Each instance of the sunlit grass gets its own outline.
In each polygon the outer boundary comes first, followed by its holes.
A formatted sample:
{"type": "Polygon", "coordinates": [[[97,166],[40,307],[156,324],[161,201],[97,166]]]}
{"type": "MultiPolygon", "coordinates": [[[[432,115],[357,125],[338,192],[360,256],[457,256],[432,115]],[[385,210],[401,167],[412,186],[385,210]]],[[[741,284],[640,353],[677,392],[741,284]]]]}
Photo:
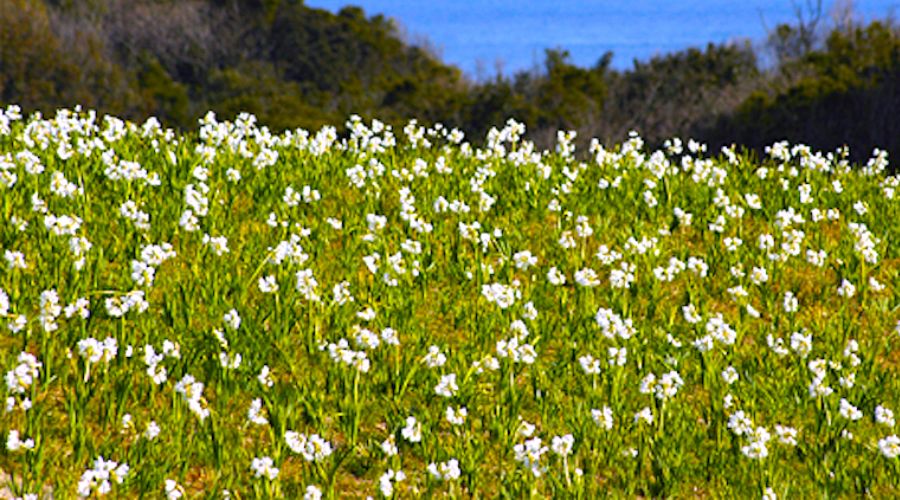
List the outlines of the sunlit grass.
{"type": "Polygon", "coordinates": [[[6,375],[6,403],[0,429],[8,443],[0,458],[13,494],[221,497],[469,496],[643,496],[714,497],[895,495],[900,473],[893,409],[898,409],[898,202],[884,153],[852,169],[841,152],[818,154],[804,147],[777,143],[759,163],[728,149],[710,155],[701,144],[671,140],[661,151],[647,151],[636,134],[619,146],[575,152],[572,134],[561,133],[556,151],[535,151],[515,121],[491,133],[481,149],[466,143],[460,132],[410,123],[396,138],[390,126],[351,119],[347,138],[330,129],[273,135],[247,114],[225,123],[210,115],[190,134],[63,110],[52,119],[22,118],[11,107],[0,115],[0,246],[5,258],[0,276],[0,363],[6,375]]]}

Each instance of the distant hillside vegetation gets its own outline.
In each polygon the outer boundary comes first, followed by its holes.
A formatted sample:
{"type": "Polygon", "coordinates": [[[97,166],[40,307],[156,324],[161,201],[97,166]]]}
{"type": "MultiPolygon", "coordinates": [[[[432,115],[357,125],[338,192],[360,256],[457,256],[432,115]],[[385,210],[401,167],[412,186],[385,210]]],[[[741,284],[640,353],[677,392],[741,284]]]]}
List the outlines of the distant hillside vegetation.
{"type": "Polygon", "coordinates": [[[875,146],[900,155],[900,83],[900,31],[891,20],[861,24],[848,17],[827,27],[820,23],[777,26],[764,49],[738,44],[695,48],[639,62],[626,72],[610,69],[611,53],[599,54],[593,67],[574,66],[563,49],[548,49],[543,67],[475,82],[427,50],[405,42],[395,22],[380,15],[368,17],[360,8],[348,7],[335,14],[290,0],[0,0],[0,103],[19,103],[28,112],[80,105],[140,121],[152,115],[172,126],[190,129],[209,108],[227,118],[248,110],[273,130],[343,123],[351,113],[399,124],[411,118],[459,127],[477,140],[491,127],[511,116],[527,124],[530,137],[545,147],[554,140],[556,129],[576,129],[582,142],[594,137],[617,142],[634,128],[653,146],[672,136],[691,136],[717,146],[734,143],[757,149],[782,139],[831,150],[848,143],[856,159],[867,157],[875,146]],[[775,57],[775,64],[759,64],[766,57],[775,57]]]}

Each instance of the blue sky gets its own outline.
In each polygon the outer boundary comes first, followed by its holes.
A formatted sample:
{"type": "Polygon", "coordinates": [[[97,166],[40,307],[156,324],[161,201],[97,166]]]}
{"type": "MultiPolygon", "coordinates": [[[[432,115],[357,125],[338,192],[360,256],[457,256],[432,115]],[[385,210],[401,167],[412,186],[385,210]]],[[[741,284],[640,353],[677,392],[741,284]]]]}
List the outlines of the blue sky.
{"type": "MultiPolygon", "coordinates": [[[[722,43],[734,40],[747,39],[757,42],[765,38],[767,28],[795,19],[794,5],[805,6],[815,0],[692,0],[670,1],[646,0],[589,0],[585,1],[489,0],[472,2],[435,0],[359,0],[351,3],[363,7],[368,15],[383,13],[400,21],[412,40],[426,36],[445,61],[459,66],[472,76],[480,71],[492,74],[499,63],[505,73],[526,69],[542,61],[544,48],[563,48],[569,50],[575,63],[590,66],[608,50],[614,51],[613,67],[629,68],[635,58],[643,60],[655,55],[694,46],[703,46],[708,42],[722,43]]],[[[854,9],[859,19],[883,18],[895,10],[900,15],[900,0],[856,0],[854,9]]],[[[307,0],[306,5],[335,11],[348,3],[340,0],[307,0]]],[[[823,22],[829,22],[834,1],[824,0],[823,5],[823,22]]]]}

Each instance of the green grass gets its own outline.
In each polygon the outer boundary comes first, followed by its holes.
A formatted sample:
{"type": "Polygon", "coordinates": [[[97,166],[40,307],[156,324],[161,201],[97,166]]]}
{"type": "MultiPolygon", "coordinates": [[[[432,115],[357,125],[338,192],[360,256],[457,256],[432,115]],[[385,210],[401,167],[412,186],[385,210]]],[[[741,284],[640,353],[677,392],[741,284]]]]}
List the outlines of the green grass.
{"type": "Polygon", "coordinates": [[[55,498],[77,497],[80,485],[96,496],[103,478],[89,482],[97,457],[128,466],[110,480],[111,496],[163,497],[168,487],[191,497],[300,497],[313,485],[326,497],[377,497],[387,482],[399,497],[758,497],[767,491],[785,497],[897,496],[900,464],[878,448],[897,430],[875,408],[900,409],[897,178],[884,175],[885,157],[850,169],[840,151],[828,156],[780,144],[762,161],[731,152],[713,154],[672,144],[664,151],[646,151],[638,137],[613,147],[572,152],[571,136],[562,136],[557,151],[534,151],[513,122],[477,149],[446,129],[411,125],[397,132],[356,121],[351,136],[338,138],[333,129],[274,136],[244,115],[232,123],[206,118],[198,133],[185,134],[73,112],[19,119],[10,111],[0,115],[0,252],[22,252],[26,268],[1,263],[0,286],[9,300],[0,325],[24,321],[0,334],[0,362],[12,411],[1,414],[0,435],[33,440],[33,449],[0,450],[0,468],[13,477],[8,486],[18,496],[52,490],[55,498]],[[47,223],[66,214],[82,222],[72,234],[54,235],[47,223]],[[110,304],[134,290],[144,293],[122,316],[110,304]],[[776,425],[796,429],[795,444],[783,443],[776,425]],[[468,410],[461,425],[447,420],[447,408],[468,410]],[[520,269],[514,256],[527,249],[537,261],[520,269]],[[35,371],[19,365],[23,351],[42,363],[35,371]],[[86,298],[89,318],[64,308],[86,298]],[[610,348],[626,348],[622,365],[611,363],[610,348]],[[69,240],[84,237],[91,247],[79,255],[69,240]],[[854,285],[855,294],[838,295],[842,279],[854,285]],[[796,296],[797,310],[785,310],[785,293],[796,296]],[[565,276],[565,284],[547,277],[553,266],[565,276]],[[613,416],[609,429],[598,415],[605,407],[613,416]],[[159,249],[165,260],[145,253],[149,244],[159,249]],[[759,236],[768,234],[773,245],[761,249],[759,236]],[[215,247],[218,236],[227,238],[227,252],[215,247]],[[821,250],[827,254],[820,263],[806,254],[821,250]],[[809,396],[816,375],[822,394],[809,396]],[[248,412],[255,400],[260,413],[252,421],[248,412]],[[267,456],[271,467],[250,467],[267,456]],[[688,322],[688,304],[700,320],[688,322]],[[358,164],[365,177],[347,174],[358,164]],[[160,433],[148,438],[151,421],[160,433]]]}

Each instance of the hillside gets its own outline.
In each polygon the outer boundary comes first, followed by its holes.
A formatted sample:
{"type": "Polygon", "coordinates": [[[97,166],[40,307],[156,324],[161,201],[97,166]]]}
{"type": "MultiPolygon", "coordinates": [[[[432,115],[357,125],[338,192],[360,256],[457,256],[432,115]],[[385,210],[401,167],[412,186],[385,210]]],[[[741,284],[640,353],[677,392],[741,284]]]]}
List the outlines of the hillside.
{"type": "Polygon", "coordinates": [[[577,130],[579,144],[585,147],[594,136],[605,141],[622,141],[635,129],[654,147],[675,136],[707,141],[714,149],[735,143],[762,154],[765,146],[780,140],[805,143],[826,151],[849,145],[851,159],[864,162],[876,148],[900,154],[900,88],[900,32],[892,20],[862,24],[847,16],[842,23],[775,27],[763,48],[746,44],[710,45],[639,61],[627,72],[610,69],[611,53],[600,54],[592,67],[576,67],[563,49],[548,50],[542,68],[475,82],[427,50],[405,42],[395,21],[350,6],[335,14],[292,0],[125,0],[76,2],[69,0],[0,0],[0,103],[22,105],[26,113],[80,105],[140,122],[153,115],[163,123],[187,131],[210,109],[227,118],[250,111],[275,131],[297,128],[316,129],[327,123],[343,123],[351,113],[399,125],[414,117],[422,123],[442,123],[465,130],[471,137],[483,137],[491,126],[512,117],[527,125],[530,138],[543,147],[553,144],[557,129],[577,130]]]}

